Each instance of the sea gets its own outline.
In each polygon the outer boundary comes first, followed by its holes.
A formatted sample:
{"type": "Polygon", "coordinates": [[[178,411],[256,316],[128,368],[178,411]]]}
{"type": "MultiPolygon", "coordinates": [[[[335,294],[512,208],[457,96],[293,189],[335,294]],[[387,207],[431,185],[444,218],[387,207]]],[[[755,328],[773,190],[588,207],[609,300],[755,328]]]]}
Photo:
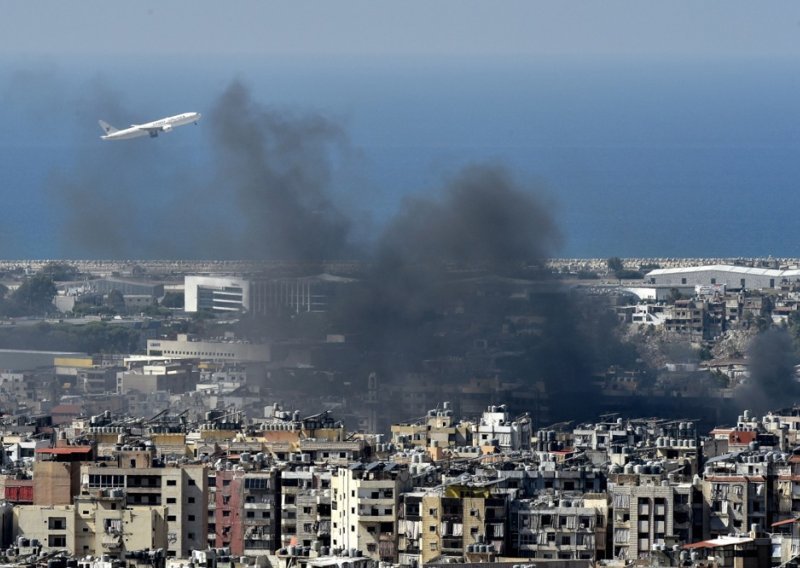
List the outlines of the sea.
{"type": "MultiPolygon", "coordinates": [[[[110,59],[95,55],[77,59],[29,57],[0,60],[0,258],[90,258],[112,254],[75,237],[75,211],[85,211],[85,223],[101,222],[122,230],[125,238],[149,242],[158,230],[170,239],[164,219],[192,201],[192,211],[236,225],[241,212],[213,200],[193,199],[192,184],[217,183],[224,201],[226,188],[213,169],[216,159],[206,123],[177,129],[168,135],[113,143],[100,141],[99,118],[121,127],[187,111],[207,112],[235,80],[247,87],[254,105],[294,117],[319,114],[342,127],[347,157],[336,161],[328,188],[332,203],[357,210],[369,218],[369,231],[376,234],[411,195],[433,196],[464,167],[477,164],[500,165],[549,208],[563,238],[552,256],[581,258],[632,257],[800,257],[800,74],[795,59],[683,59],[563,57],[342,57],[166,57],[156,60],[110,59]],[[126,192],[120,206],[108,209],[96,195],[81,196],[78,186],[88,179],[106,186],[109,196],[126,192]],[[125,166],[110,171],[101,167],[121,152],[131,154],[125,166]],[[149,212],[159,211],[160,225],[148,225],[149,212]]],[[[190,241],[168,250],[171,257],[203,257],[190,241]]],[[[133,248],[140,257],[162,256],[164,249],[133,248]]]]}

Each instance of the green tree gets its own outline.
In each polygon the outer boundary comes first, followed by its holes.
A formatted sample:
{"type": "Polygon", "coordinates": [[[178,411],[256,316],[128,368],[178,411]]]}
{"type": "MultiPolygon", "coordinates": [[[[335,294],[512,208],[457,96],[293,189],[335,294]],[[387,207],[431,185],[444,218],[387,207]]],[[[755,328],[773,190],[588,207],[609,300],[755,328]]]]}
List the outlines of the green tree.
{"type": "Polygon", "coordinates": [[[612,257],[607,259],[607,264],[608,270],[616,274],[618,272],[624,270],[624,265],[622,261],[619,257],[612,257]]]}
{"type": "Polygon", "coordinates": [[[75,280],[79,275],[78,269],[74,266],[65,263],[57,262],[49,262],[38,273],[49,277],[54,281],[64,281],[75,280]]]}
{"type": "Polygon", "coordinates": [[[113,288],[106,296],[104,300],[105,305],[119,313],[124,312],[125,308],[124,296],[121,291],[113,288]]]}
{"type": "Polygon", "coordinates": [[[37,274],[24,281],[11,295],[11,299],[17,310],[22,315],[37,315],[46,313],[54,310],[52,303],[53,299],[57,292],[53,281],[50,277],[43,274],[37,274]]]}
{"type": "Polygon", "coordinates": [[[184,296],[182,293],[172,292],[167,292],[161,302],[161,306],[168,308],[184,308],[184,296]]]}

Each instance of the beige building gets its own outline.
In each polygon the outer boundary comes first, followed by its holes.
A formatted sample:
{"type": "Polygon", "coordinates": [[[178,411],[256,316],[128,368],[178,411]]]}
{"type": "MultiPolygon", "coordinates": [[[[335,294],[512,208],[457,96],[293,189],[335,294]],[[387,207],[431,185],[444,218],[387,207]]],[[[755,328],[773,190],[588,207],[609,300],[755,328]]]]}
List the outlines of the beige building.
{"type": "Polygon", "coordinates": [[[167,547],[166,507],[126,506],[124,497],[121,493],[102,498],[85,497],[77,499],[74,505],[51,506],[23,505],[14,508],[14,531],[17,536],[38,540],[46,551],[65,550],[74,556],[107,555],[112,558],[123,558],[126,551],[152,550],[167,547]]]}
{"type": "Polygon", "coordinates": [[[179,467],[162,467],[153,464],[153,452],[149,450],[119,451],[114,462],[86,464],[81,467],[81,495],[102,499],[115,491],[124,496],[126,506],[131,507],[141,506],[166,508],[166,548],[168,557],[187,557],[193,549],[204,549],[206,545],[208,524],[207,518],[208,484],[206,468],[201,464],[183,465],[179,467]]]}
{"type": "Polygon", "coordinates": [[[442,448],[467,446],[472,444],[472,438],[471,425],[466,422],[456,422],[449,404],[445,402],[442,409],[429,410],[426,416],[423,420],[413,423],[394,424],[391,426],[392,442],[401,447],[415,446],[424,448],[434,444],[442,448]]]}
{"type": "Polygon", "coordinates": [[[333,473],[331,480],[332,497],[331,504],[331,544],[332,548],[359,549],[365,555],[376,561],[397,561],[397,535],[396,531],[399,499],[400,494],[410,488],[411,482],[409,472],[393,464],[376,463],[366,465],[354,464],[348,468],[340,468],[333,473]]]}
{"type": "Polygon", "coordinates": [[[147,356],[182,358],[193,358],[207,360],[211,360],[241,362],[264,363],[271,361],[271,344],[255,344],[239,340],[201,341],[192,339],[188,334],[178,334],[175,340],[160,339],[147,341],[147,356]]]}
{"type": "Polygon", "coordinates": [[[423,564],[445,557],[458,559],[473,551],[474,546],[480,544],[493,547],[493,553],[505,554],[507,515],[507,499],[505,494],[495,494],[489,485],[450,484],[442,488],[429,490],[422,495],[419,504],[419,526],[415,528],[410,524],[409,510],[404,511],[403,533],[404,555],[415,549],[419,551],[419,562],[423,564]],[[415,543],[414,534],[418,535],[415,543]]]}

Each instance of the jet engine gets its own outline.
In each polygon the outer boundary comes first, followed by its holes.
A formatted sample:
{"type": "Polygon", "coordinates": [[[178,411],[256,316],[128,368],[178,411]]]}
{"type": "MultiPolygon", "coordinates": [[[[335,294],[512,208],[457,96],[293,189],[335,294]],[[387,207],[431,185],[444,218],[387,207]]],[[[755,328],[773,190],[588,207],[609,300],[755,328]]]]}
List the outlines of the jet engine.
{"type": "Polygon", "coordinates": [[[173,130],[173,126],[171,125],[165,125],[162,127],[162,131],[166,133],[167,133],[173,130]]]}

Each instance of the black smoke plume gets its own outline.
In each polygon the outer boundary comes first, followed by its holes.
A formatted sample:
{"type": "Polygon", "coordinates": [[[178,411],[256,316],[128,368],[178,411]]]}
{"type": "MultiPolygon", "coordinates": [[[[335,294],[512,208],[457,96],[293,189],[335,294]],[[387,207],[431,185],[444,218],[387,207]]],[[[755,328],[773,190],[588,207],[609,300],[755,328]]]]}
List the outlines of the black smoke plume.
{"type": "Polygon", "coordinates": [[[800,385],[795,376],[795,366],[798,362],[791,337],[785,329],[771,328],[755,336],[751,342],[747,354],[749,377],[748,382],[738,395],[743,408],[747,408],[756,412],[763,412],[770,409],[783,408],[796,404],[800,398],[800,385]]]}
{"type": "Polygon", "coordinates": [[[341,309],[341,324],[350,326],[380,350],[396,350],[420,341],[425,343],[420,326],[437,320],[447,306],[448,298],[456,299],[465,284],[463,278],[488,275],[540,277],[542,263],[559,241],[560,236],[545,206],[529,192],[520,187],[503,167],[495,165],[474,165],[457,174],[441,191],[424,197],[410,197],[380,236],[364,279],[341,309]]]}
{"type": "MultiPolygon", "coordinates": [[[[363,261],[359,280],[331,301],[326,332],[352,334],[359,347],[355,381],[377,370],[386,386],[398,385],[408,373],[429,373],[431,380],[458,385],[474,377],[517,381],[533,389],[543,382],[552,394],[554,408],[572,396],[588,409],[595,403],[589,391],[590,373],[615,360],[618,349],[611,320],[594,303],[579,298],[547,276],[543,261],[557,251],[561,237],[551,214],[552,205],[498,164],[480,164],[466,167],[437,189],[407,199],[396,214],[371,242],[352,243],[358,215],[334,196],[333,181],[338,163],[350,148],[342,127],[322,115],[293,113],[255,103],[245,85],[235,80],[210,106],[198,132],[210,137],[209,176],[200,178],[185,155],[156,139],[79,145],[73,167],[53,174],[51,188],[65,206],[65,240],[72,257],[87,252],[96,257],[127,258],[240,258],[308,263],[355,257],[363,261]],[[457,371],[431,372],[431,362],[463,360],[457,371]]],[[[88,126],[78,134],[90,140],[99,135],[95,119],[131,116],[116,93],[98,79],[77,106],[81,123],[88,126]]],[[[558,409],[577,416],[578,404],[558,409]]]]}
{"type": "Polygon", "coordinates": [[[245,225],[239,252],[249,258],[286,260],[302,262],[337,259],[347,254],[350,220],[338,209],[329,193],[333,153],[346,147],[346,137],[339,125],[318,114],[294,115],[254,103],[245,85],[237,81],[229,86],[213,106],[209,119],[218,171],[218,184],[229,197],[236,200],[245,225]]]}

